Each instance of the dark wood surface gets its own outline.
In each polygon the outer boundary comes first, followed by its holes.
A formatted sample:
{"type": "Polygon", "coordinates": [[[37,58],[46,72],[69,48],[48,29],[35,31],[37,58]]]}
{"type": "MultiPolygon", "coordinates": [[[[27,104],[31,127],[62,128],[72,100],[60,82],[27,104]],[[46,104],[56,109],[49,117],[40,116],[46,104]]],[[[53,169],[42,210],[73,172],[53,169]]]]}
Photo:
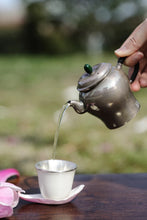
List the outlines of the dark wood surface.
{"type": "MultiPolygon", "coordinates": [[[[105,174],[103,175],[76,175],[75,179],[74,186],[81,184],[85,184],[84,190],[71,202],[67,204],[61,205],[48,205],[33,203],[28,202],[20,199],[19,205],[14,209],[14,215],[7,219],[14,220],[38,220],[42,219],[47,220],[75,220],[75,219],[79,220],[83,219],[84,220],[88,219],[93,220],[147,220],[147,174],[105,174]]],[[[18,185],[25,189],[27,193],[38,193],[39,191],[37,177],[21,177],[18,185]]]]}

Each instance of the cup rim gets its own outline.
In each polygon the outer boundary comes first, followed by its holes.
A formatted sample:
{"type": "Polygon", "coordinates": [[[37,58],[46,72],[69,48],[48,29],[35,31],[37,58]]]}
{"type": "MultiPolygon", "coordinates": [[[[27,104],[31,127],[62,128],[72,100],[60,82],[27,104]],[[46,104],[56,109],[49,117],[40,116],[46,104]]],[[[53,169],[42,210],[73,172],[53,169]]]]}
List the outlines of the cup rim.
{"type": "Polygon", "coordinates": [[[39,170],[43,172],[52,173],[65,173],[73,171],[77,169],[77,167],[76,163],[75,163],[71,161],[64,160],[60,159],[50,159],[46,160],[38,161],[35,165],[36,170],[39,170]],[[64,170],[66,171],[62,170],[64,171],[51,171],[41,168],[38,167],[39,163],[43,162],[47,162],[48,161],[61,161],[70,163],[75,167],[68,170],[64,170]]]}

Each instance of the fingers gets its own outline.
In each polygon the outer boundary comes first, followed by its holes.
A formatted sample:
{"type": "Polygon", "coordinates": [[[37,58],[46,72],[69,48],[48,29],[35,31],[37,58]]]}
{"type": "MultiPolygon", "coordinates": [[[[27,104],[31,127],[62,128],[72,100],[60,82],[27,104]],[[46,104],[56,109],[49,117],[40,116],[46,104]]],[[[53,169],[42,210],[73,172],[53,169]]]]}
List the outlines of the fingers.
{"type": "Polygon", "coordinates": [[[147,87],[147,69],[145,73],[142,73],[141,78],[140,76],[139,81],[141,88],[143,88],[147,87]]]}
{"type": "MultiPolygon", "coordinates": [[[[144,88],[147,87],[147,66],[146,66],[143,68],[144,65],[143,64],[138,74],[137,75],[137,76],[134,82],[131,84],[130,85],[131,90],[135,92],[140,90],[140,88],[144,88]]],[[[131,67],[129,70],[129,78],[130,78],[134,68],[131,67]]]]}
{"type": "MultiPolygon", "coordinates": [[[[135,81],[131,84],[130,85],[130,89],[135,92],[140,90],[140,84],[139,80],[140,76],[140,72],[139,72],[136,77],[135,81]]],[[[132,73],[134,70],[134,68],[130,68],[129,71],[129,78],[131,78],[132,73]]]]}
{"type": "MultiPolygon", "coordinates": [[[[146,52],[147,46],[147,19],[145,19],[145,21],[140,24],[132,33],[123,44],[120,48],[115,51],[116,56],[121,57],[127,57],[125,60],[125,64],[128,66],[132,67],[139,62],[140,66],[139,71],[135,80],[131,85],[130,83],[130,87],[132,91],[137,91],[141,89],[139,88],[147,87],[147,50],[146,52]]],[[[131,76],[131,75],[129,72],[129,76],[131,76]]],[[[132,69],[131,67],[130,70],[132,69]]]]}
{"type": "Polygon", "coordinates": [[[145,19],[145,21],[140,24],[132,33],[119,49],[115,50],[115,54],[119,57],[129,56],[141,48],[147,40],[147,19],[145,19]]]}
{"type": "Polygon", "coordinates": [[[134,81],[131,85],[130,83],[130,89],[135,92],[139,91],[140,89],[140,85],[138,81],[134,81]]]}
{"type": "Polygon", "coordinates": [[[126,58],[125,63],[127,66],[131,66],[132,67],[133,66],[142,59],[143,59],[144,55],[142,52],[139,51],[134,53],[133,54],[126,58]]]}

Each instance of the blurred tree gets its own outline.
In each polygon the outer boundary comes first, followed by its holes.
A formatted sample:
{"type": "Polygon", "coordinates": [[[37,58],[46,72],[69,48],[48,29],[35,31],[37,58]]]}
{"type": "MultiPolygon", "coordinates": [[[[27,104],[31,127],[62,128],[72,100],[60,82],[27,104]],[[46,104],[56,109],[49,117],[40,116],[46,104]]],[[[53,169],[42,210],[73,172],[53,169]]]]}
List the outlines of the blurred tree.
{"type": "Polygon", "coordinates": [[[8,29],[9,28],[5,29],[1,29],[0,32],[0,52],[1,54],[5,53],[3,54],[16,53],[22,53],[24,50],[24,45],[22,41],[22,30],[20,28],[16,28],[15,30],[15,28],[11,29],[12,28],[8,29]]]}
{"type": "Polygon", "coordinates": [[[113,50],[118,47],[126,38],[130,33],[143,19],[145,13],[145,9],[143,1],[138,0],[134,1],[123,0],[107,0],[103,1],[97,0],[75,0],[71,1],[67,0],[43,0],[45,1],[35,2],[30,4],[27,9],[28,13],[26,26],[27,36],[30,52],[45,53],[53,54],[75,52],[79,51],[83,51],[98,52],[102,50],[113,50]]]}
{"type": "Polygon", "coordinates": [[[121,44],[131,32],[144,18],[146,14],[147,2],[146,0],[107,0],[103,1],[99,0],[71,0],[73,1],[65,0],[24,0],[26,7],[26,16],[25,23],[22,27],[23,30],[8,35],[6,33],[0,31],[0,41],[1,52],[24,52],[36,54],[58,54],[78,52],[98,53],[104,50],[113,50],[120,46],[121,44]]]}
{"type": "Polygon", "coordinates": [[[45,16],[45,9],[43,5],[44,4],[38,3],[33,3],[29,5],[28,4],[26,18],[26,22],[24,28],[24,40],[26,40],[26,50],[31,53],[41,53],[43,48],[42,47],[42,42],[43,44],[42,38],[39,31],[39,25],[40,27],[43,22],[44,24],[45,16]]]}

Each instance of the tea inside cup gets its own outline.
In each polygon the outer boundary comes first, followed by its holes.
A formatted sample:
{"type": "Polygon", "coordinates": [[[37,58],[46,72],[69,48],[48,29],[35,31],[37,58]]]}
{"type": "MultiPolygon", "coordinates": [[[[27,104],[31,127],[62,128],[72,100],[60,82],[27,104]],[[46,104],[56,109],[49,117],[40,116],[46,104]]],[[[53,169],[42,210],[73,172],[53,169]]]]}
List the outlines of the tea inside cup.
{"type": "Polygon", "coordinates": [[[65,198],[70,194],[72,187],[76,169],[77,167],[75,163],[68,161],[62,160],[58,160],[53,159],[49,160],[46,160],[38,162],[35,166],[37,171],[39,184],[40,190],[43,197],[46,198],[56,200],[60,200],[65,198]]]}

